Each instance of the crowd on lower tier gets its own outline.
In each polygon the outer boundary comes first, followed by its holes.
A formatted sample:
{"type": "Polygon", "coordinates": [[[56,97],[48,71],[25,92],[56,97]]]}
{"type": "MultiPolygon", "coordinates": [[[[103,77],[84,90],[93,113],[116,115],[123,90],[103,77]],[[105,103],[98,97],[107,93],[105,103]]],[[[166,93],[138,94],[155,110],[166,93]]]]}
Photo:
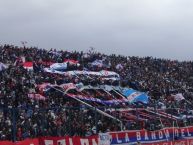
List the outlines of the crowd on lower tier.
{"type": "MultiPolygon", "coordinates": [[[[160,119],[139,121],[123,118],[122,114],[113,113],[107,109],[102,109],[103,111],[115,116],[119,120],[112,119],[73,99],[66,96],[60,92],[52,90],[47,94],[47,100],[42,100],[30,99],[28,96],[29,93],[41,93],[37,86],[43,83],[59,84],[70,83],[95,86],[105,84],[116,86],[129,87],[139,91],[148,93],[151,99],[148,106],[126,104],[117,106],[110,106],[119,108],[144,108],[151,107],[156,109],[160,109],[164,106],[168,113],[172,115],[185,115],[187,116],[175,124],[191,123],[191,119],[186,115],[192,115],[193,101],[193,61],[182,61],[161,59],[150,57],[135,57],[115,55],[106,55],[92,50],[88,52],[71,52],[63,50],[59,51],[52,49],[42,49],[31,47],[19,47],[11,45],[0,45],[0,62],[6,65],[6,68],[0,68],[0,140],[12,140],[15,135],[18,141],[29,137],[48,136],[61,136],[68,135],[73,136],[77,135],[82,136],[88,136],[93,135],[99,132],[116,131],[131,129],[141,129],[145,128],[152,129],[160,129],[163,125],[160,119]],[[74,76],[65,76],[58,74],[51,74],[44,71],[48,64],[43,62],[61,63],[66,59],[70,59],[78,61],[80,65],[74,66],[68,65],[66,71],[71,70],[85,70],[94,71],[107,70],[117,72],[120,76],[120,80],[103,80],[99,77],[95,77],[91,78],[84,75],[80,77],[74,76]],[[171,94],[176,94],[181,92],[186,100],[176,102],[170,98],[171,94]],[[33,62],[33,70],[29,71],[23,67],[23,61],[29,61],[33,62]],[[96,60],[102,60],[103,66],[90,65],[96,60]]],[[[108,108],[109,106],[103,104],[90,103],[94,107],[103,107],[108,108]]]]}

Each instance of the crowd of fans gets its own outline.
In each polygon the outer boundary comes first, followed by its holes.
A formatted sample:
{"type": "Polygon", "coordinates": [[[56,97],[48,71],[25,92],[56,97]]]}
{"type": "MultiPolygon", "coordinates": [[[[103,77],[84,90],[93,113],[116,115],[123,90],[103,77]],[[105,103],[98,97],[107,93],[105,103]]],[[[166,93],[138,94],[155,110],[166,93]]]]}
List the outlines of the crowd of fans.
{"type": "MultiPolygon", "coordinates": [[[[110,106],[98,103],[92,103],[85,101],[85,103],[89,103],[93,106],[98,107],[104,107],[103,111],[119,119],[122,123],[98,112],[94,109],[67,96],[62,92],[52,89],[44,94],[48,97],[44,100],[29,99],[28,93],[40,93],[41,91],[37,86],[46,83],[56,84],[71,83],[95,86],[105,84],[116,86],[129,87],[139,91],[146,92],[151,98],[148,106],[157,109],[165,109],[167,113],[178,116],[181,115],[191,115],[193,106],[193,62],[189,61],[182,62],[175,60],[160,59],[149,57],[131,57],[112,55],[107,55],[92,51],[86,52],[69,52],[64,50],[58,51],[54,49],[49,50],[27,47],[18,47],[10,45],[0,45],[0,62],[8,66],[4,69],[0,69],[0,134],[0,140],[12,140],[15,135],[18,141],[28,137],[49,136],[61,136],[68,135],[73,136],[77,135],[82,136],[89,136],[99,132],[116,131],[123,129],[141,129],[145,128],[156,129],[163,127],[161,119],[140,121],[130,119],[126,120],[121,113],[109,111],[108,107],[115,107],[119,109],[137,108],[148,107],[141,105],[125,104],[110,106]],[[120,76],[120,80],[104,80],[99,77],[90,77],[82,75],[81,77],[47,73],[43,70],[51,63],[61,63],[66,59],[72,59],[78,61],[80,65],[72,65],[68,64],[67,70],[85,70],[94,71],[107,70],[117,72],[120,76]],[[171,100],[171,94],[182,93],[186,100],[178,101],[171,100]],[[33,62],[33,70],[28,70],[23,67],[23,61],[29,61],[33,62]],[[99,67],[91,64],[94,60],[103,60],[103,65],[99,67]],[[151,124],[154,124],[153,128],[151,124]]],[[[119,93],[113,92],[109,93],[93,89],[80,92],[85,95],[108,100],[113,96],[117,98],[121,97],[119,93]]],[[[191,118],[184,118],[186,123],[192,123],[191,118]]],[[[137,119],[142,118],[135,114],[137,119]]],[[[71,93],[77,93],[72,90],[71,93]]]]}

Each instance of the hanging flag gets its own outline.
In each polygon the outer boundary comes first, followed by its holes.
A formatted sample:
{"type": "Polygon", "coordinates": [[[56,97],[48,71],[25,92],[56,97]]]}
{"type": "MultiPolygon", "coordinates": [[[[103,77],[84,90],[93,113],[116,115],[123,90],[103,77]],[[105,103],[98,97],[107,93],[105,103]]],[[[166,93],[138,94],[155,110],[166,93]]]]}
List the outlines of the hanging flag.
{"type": "Polygon", "coordinates": [[[67,76],[71,75],[73,76],[80,75],[84,75],[93,76],[102,77],[103,80],[120,80],[120,78],[119,74],[118,74],[115,72],[111,71],[107,71],[103,70],[99,72],[91,71],[84,71],[86,70],[80,71],[77,70],[73,71],[64,71],[66,72],[62,71],[65,70],[65,66],[58,65],[58,63],[56,64],[54,64],[50,67],[52,68],[44,68],[44,71],[50,73],[62,74],[67,76]]]}

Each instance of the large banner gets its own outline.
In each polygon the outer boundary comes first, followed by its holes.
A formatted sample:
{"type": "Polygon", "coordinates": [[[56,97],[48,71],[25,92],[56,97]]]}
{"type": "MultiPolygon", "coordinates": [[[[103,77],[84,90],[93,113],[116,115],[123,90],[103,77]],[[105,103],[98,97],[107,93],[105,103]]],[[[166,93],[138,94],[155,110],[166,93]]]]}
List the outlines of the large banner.
{"type": "MultiPolygon", "coordinates": [[[[146,143],[142,143],[138,142],[141,144],[148,145],[193,145],[193,139],[185,139],[181,140],[168,141],[158,142],[146,143]]],[[[0,145],[42,145],[38,143],[38,139],[30,140],[29,139],[27,140],[21,141],[13,143],[14,142],[6,141],[0,141],[0,145]]],[[[56,145],[69,145],[63,140],[58,140],[56,145]]],[[[53,145],[51,144],[56,142],[54,142],[52,140],[47,142],[47,143],[51,143],[47,145],[53,145]]],[[[133,143],[128,143],[126,144],[121,144],[124,145],[128,145],[133,143]]],[[[79,145],[75,143],[74,145],[79,145]]],[[[93,145],[92,142],[91,145],[93,145]]],[[[96,145],[98,145],[97,143],[96,145]]]]}
{"type": "Polygon", "coordinates": [[[44,68],[44,71],[49,73],[53,73],[69,76],[69,75],[72,76],[81,75],[92,76],[96,76],[110,79],[113,78],[115,80],[119,80],[120,78],[119,74],[117,73],[116,72],[103,70],[98,72],[92,71],[80,71],[76,70],[72,71],[60,71],[65,68],[65,66],[60,64],[61,65],[57,64],[53,64],[52,67],[53,68],[44,68]]]}
{"type": "MultiPolygon", "coordinates": [[[[128,131],[122,132],[111,132],[110,135],[111,145],[122,145],[135,144],[139,142],[139,143],[144,144],[162,144],[162,142],[169,142],[179,140],[183,140],[192,139],[193,141],[193,127],[186,127],[182,128],[165,128],[157,131],[137,130],[128,131]]],[[[94,136],[86,138],[75,137],[51,138],[53,137],[47,138],[41,138],[40,143],[40,145],[99,145],[99,140],[98,136],[94,136]]]]}
{"type": "Polygon", "coordinates": [[[38,139],[29,139],[22,141],[13,143],[11,142],[4,141],[0,142],[0,145],[98,145],[103,144],[107,145],[109,144],[109,140],[111,145],[127,145],[132,144],[163,145],[193,145],[193,127],[185,127],[183,128],[165,128],[157,131],[137,130],[128,131],[122,132],[112,132],[108,133],[109,135],[108,137],[107,134],[101,134],[101,138],[100,139],[98,135],[94,136],[86,137],[85,138],[77,136],[73,137],[66,136],[64,137],[42,137],[38,139]]]}

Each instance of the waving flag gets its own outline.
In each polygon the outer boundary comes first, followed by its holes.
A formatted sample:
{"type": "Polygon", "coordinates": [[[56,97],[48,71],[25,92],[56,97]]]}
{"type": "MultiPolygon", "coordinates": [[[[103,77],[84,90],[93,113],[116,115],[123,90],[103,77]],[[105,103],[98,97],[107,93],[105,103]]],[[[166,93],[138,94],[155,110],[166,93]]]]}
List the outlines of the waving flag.
{"type": "Polygon", "coordinates": [[[179,101],[181,101],[185,99],[183,95],[181,94],[183,93],[177,93],[179,94],[172,95],[170,96],[174,97],[174,100],[179,101]]]}
{"type": "Polygon", "coordinates": [[[91,63],[93,66],[102,67],[103,67],[103,61],[101,60],[96,60],[91,63]]]}
{"type": "Polygon", "coordinates": [[[136,91],[137,90],[129,89],[124,89],[122,92],[123,95],[127,97],[128,101],[131,103],[135,103],[140,102],[146,104],[148,104],[148,100],[149,96],[148,96],[144,93],[136,91]]]}
{"type": "Polygon", "coordinates": [[[50,68],[54,70],[61,71],[68,69],[67,68],[67,63],[55,63],[51,65],[50,68]]]}
{"type": "Polygon", "coordinates": [[[4,63],[0,62],[0,71],[1,71],[7,68],[7,67],[4,63]]]}
{"type": "Polygon", "coordinates": [[[117,70],[122,70],[123,68],[122,64],[117,64],[116,67],[117,70]]]}
{"type": "Polygon", "coordinates": [[[28,70],[33,70],[33,62],[24,62],[23,65],[24,68],[28,70]]]}

